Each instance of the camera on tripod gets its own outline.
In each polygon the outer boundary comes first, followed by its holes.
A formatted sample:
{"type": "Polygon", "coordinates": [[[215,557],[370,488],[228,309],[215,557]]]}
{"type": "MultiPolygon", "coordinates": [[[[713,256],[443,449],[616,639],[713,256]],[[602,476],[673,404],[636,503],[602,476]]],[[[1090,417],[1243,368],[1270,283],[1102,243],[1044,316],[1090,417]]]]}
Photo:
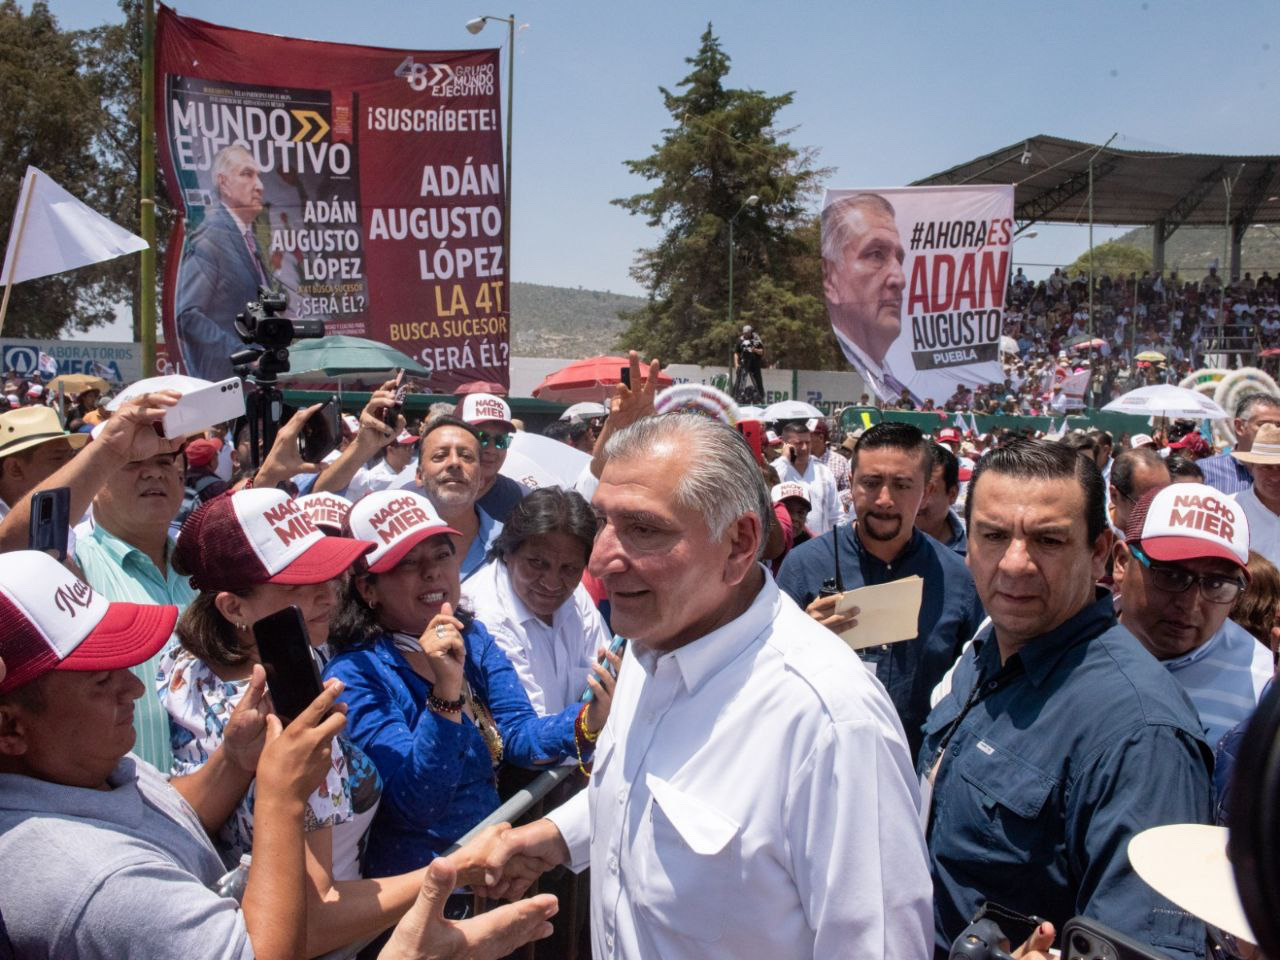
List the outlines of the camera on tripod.
{"type": "Polygon", "coordinates": [[[289,348],[296,339],[320,338],[325,335],[324,321],[318,319],[300,320],[282,315],[288,304],[287,292],[260,288],[258,299],[247,304],[245,311],[235,317],[235,327],[238,335],[247,347],[230,355],[230,361],[238,374],[252,375],[258,383],[273,383],[279,374],[289,370],[289,348]]]}
{"type": "MultiPolygon", "coordinates": [[[[280,425],[292,412],[284,404],[283,395],[276,385],[279,374],[290,371],[289,348],[297,339],[321,338],[325,335],[324,321],[316,319],[301,320],[283,316],[289,300],[285,292],[261,287],[257,300],[247,303],[245,311],[235,317],[235,329],[247,348],[234,352],[229,358],[237,375],[246,378],[246,409],[250,438],[250,457],[253,469],[257,470],[274,443],[280,425]]],[[[332,412],[331,439],[336,443],[337,428],[336,424],[337,410],[335,402],[332,412]]]]}

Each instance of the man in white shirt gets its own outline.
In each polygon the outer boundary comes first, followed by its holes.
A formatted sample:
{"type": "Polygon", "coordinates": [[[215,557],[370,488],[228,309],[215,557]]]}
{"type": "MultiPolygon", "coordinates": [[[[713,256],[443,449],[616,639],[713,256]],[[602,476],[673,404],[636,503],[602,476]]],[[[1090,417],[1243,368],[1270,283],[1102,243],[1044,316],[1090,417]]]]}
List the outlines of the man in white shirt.
{"type": "Polygon", "coordinates": [[[417,463],[416,456],[418,437],[403,429],[393,442],[383,448],[383,458],[372,466],[362,467],[358,470],[347,489],[347,498],[354,502],[369,493],[387,489],[397,489],[413,482],[416,476],[417,463]]]}
{"type": "Polygon", "coordinates": [[[780,455],[772,464],[781,482],[794,481],[802,483],[809,489],[811,508],[808,528],[817,536],[830,530],[844,519],[836,481],[830,469],[811,455],[811,435],[806,420],[784,422],[780,426],[779,433],[783,444],[780,455]]]}
{"type": "Polygon", "coordinates": [[[1247,464],[1253,476],[1253,485],[1236,494],[1236,499],[1248,521],[1251,534],[1250,548],[1259,553],[1274,564],[1280,565],[1280,426],[1264,422],[1258,429],[1248,450],[1236,450],[1230,455],[1237,461],[1247,464]]]}
{"type": "Polygon", "coordinates": [[[593,505],[604,520],[589,566],[609,592],[615,629],[629,639],[610,716],[596,746],[590,787],[546,818],[511,832],[489,863],[497,875],[490,895],[519,894],[528,871],[563,863],[579,870],[590,864],[593,952],[597,960],[859,957],[924,959],[928,954],[932,893],[918,817],[918,795],[901,726],[886,695],[844,643],[803,614],[758,562],[770,503],[747,445],[728,427],[694,415],[643,419],[614,436],[593,505]]]}

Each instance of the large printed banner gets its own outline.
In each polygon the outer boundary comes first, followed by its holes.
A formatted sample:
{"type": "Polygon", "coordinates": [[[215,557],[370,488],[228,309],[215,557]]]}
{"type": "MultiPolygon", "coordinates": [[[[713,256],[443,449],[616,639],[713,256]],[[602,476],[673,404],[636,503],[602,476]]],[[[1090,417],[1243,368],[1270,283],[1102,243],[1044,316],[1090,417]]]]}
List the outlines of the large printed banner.
{"type": "Polygon", "coordinates": [[[882,400],[898,399],[906,389],[918,406],[930,398],[940,406],[962,385],[972,387],[1004,379],[999,355],[1013,228],[1013,185],[827,190],[822,217],[822,245],[825,297],[832,326],[846,356],[882,400]]]}
{"type": "Polygon", "coordinates": [[[399,348],[433,373],[427,388],[445,394],[473,379],[508,382],[509,315],[503,235],[504,201],[497,51],[407,51],[300,40],[231,29],[181,17],[162,5],[158,19],[156,89],[158,142],[170,200],[185,213],[170,241],[163,314],[168,355],[160,364],[214,380],[231,375],[230,354],[243,348],[233,321],[264,285],[288,293],[290,316],[324,320],[327,333],[368,337],[399,348]]]}

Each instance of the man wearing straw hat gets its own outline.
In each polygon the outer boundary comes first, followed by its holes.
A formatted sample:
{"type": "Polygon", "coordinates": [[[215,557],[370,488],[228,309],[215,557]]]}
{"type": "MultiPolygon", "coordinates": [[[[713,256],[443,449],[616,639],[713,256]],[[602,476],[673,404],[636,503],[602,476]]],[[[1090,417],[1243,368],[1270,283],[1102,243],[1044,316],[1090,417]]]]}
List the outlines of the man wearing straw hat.
{"type": "Polygon", "coordinates": [[[1236,494],[1236,499],[1246,516],[1251,534],[1250,547],[1275,564],[1280,564],[1280,425],[1265,422],[1258,429],[1248,449],[1232,451],[1231,457],[1247,466],[1253,477],[1253,485],[1236,494]]]}
{"type": "Polygon", "coordinates": [[[7,515],[10,508],[71,459],[89,438],[87,434],[70,434],[64,429],[52,407],[28,406],[0,414],[0,519],[7,515]]]}

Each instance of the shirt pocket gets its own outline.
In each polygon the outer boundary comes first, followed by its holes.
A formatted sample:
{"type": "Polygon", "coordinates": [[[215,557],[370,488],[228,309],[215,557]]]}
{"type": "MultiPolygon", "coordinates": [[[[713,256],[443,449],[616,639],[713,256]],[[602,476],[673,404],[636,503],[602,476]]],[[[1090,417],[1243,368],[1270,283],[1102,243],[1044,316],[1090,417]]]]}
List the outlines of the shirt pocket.
{"type": "Polygon", "coordinates": [[[627,879],[637,885],[639,908],[659,925],[696,941],[713,942],[723,935],[726,917],[741,898],[741,830],[739,824],[707,801],[692,796],[653,774],[646,774],[646,784],[651,794],[638,836],[640,876],[627,879]]]}
{"type": "Polygon", "coordinates": [[[985,838],[988,862],[1049,864],[1054,858],[1061,841],[1061,827],[1051,823],[1055,816],[1051,799],[1060,782],[1034,765],[988,739],[981,738],[964,743],[964,756],[958,760],[958,772],[971,789],[976,827],[985,838]]]}

